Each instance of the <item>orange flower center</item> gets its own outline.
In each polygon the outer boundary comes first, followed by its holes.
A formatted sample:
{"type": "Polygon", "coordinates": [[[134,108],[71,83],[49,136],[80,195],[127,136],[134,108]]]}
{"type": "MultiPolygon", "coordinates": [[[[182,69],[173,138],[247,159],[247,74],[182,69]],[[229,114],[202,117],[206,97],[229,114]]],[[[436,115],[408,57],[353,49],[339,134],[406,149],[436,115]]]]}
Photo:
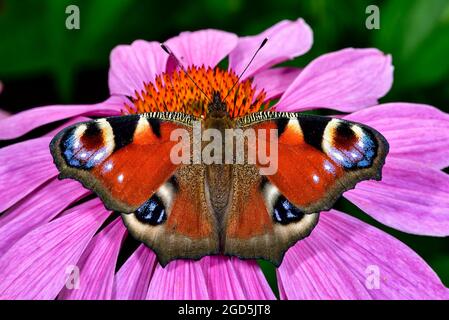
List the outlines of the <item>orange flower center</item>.
{"type": "MultiPolygon", "coordinates": [[[[182,70],[177,70],[171,73],[164,73],[156,77],[154,83],[145,84],[145,88],[140,93],[136,91],[136,98],[132,98],[132,105],[125,104],[126,112],[130,114],[152,112],[180,112],[201,117],[206,116],[209,105],[214,93],[218,92],[223,100],[239,77],[232,71],[228,71],[217,68],[213,69],[209,68],[191,66],[186,71],[198,86],[198,88],[182,70]],[[205,96],[201,91],[205,92],[205,96]]],[[[226,103],[228,112],[231,118],[239,117],[250,113],[260,111],[269,105],[264,104],[266,93],[262,90],[257,92],[251,80],[246,80],[237,84],[229,94],[224,102],[226,103]]]]}

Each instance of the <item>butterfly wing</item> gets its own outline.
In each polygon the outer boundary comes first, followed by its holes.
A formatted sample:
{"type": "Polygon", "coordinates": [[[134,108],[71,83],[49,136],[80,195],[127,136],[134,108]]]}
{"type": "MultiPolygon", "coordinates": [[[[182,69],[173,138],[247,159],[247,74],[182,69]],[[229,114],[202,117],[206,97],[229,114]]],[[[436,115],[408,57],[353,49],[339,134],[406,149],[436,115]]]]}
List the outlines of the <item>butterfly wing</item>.
{"type": "Polygon", "coordinates": [[[199,259],[206,255],[219,254],[219,234],[218,225],[215,218],[206,202],[206,194],[204,181],[205,169],[204,165],[182,165],[168,181],[162,185],[146,203],[141,210],[130,214],[122,214],[125,224],[132,235],[138,240],[144,243],[154,250],[162,267],[175,259],[182,258],[199,259]],[[161,215],[163,210],[167,215],[161,215]],[[147,219],[148,212],[152,213],[147,219]]]}
{"type": "Polygon", "coordinates": [[[255,130],[258,139],[257,150],[273,142],[269,134],[264,133],[274,129],[277,133],[276,141],[278,153],[276,170],[274,174],[262,176],[259,171],[263,164],[252,165],[251,170],[235,168],[243,173],[235,175],[235,190],[245,190],[248,194],[243,196],[236,191],[233,195],[234,206],[227,213],[225,253],[253,258],[259,257],[270,260],[279,265],[286,250],[297,241],[308,235],[317,223],[319,212],[329,210],[342,193],[353,188],[359,181],[371,179],[381,180],[381,170],[388,152],[388,144],[381,134],[369,127],[343,120],[326,117],[303,115],[295,113],[278,113],[266,112],[253,114],[237,120],[237,125],[246,130],[255,130]],[[241,175],[247,175],[252,178],[241,179],[241,175]],[[252,200],[245,203],[245,198],[252,200]]]}
{"type": "Polygon", "coordinates": [[[260,175],[258,166],[247,164],[245,165],[235,165],[233,169],[233,181],[232,204],[227,213],[224,226],[225,233],[224,242],[224,254],[247,259],[261,258],[272,262],[276,265],[280,265],[285,251],[298,240],[307,237],[318,222],[319,214],[305,214],[299,213],[293,218],[287,217],[287,211],[283,210],[281,214],[283,220],[277,222],[275,210],[281,210],[282,206],[278,202],[284,198],[279,192],[265,177],[260,175]]]}
{"type": "Polygon", "coordinates": [[[76,179],[99,196],[109,210],[121,212],[124,220],[131,234],[158,252],[160,261],[164,264],[175,257],[195,257],[216,252],[218,247],[216,224],[201,195],[204,191],[204,181],[201,175],[202,167],[177,165],[170,160],[171,151],[178,142],[170,139],[172,132],[177,129],[185,129],[190,132],[195,118],[179,113],[150,113],[139,115],[131,115],[106,118],[77,124],[63,130],[52,141],[50,146],[54,161],[60,172],[59,177],[76,179]],[[190,192],[195,188],[199,188],[199,198],[190,192]]]}

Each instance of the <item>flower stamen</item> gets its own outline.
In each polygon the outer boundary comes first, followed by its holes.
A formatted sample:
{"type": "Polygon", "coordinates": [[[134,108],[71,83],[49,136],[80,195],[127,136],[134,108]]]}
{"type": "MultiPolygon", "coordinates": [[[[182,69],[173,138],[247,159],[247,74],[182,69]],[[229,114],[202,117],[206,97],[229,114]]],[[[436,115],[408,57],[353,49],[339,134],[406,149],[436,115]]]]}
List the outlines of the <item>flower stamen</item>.
{"type": "Polygon", "coordinates": [[[183,71],[177,70],[171,73],[164,73],[157,76],[154,82],[146,84],[144,89],[140,93],[136,91],[135,96],[132,100],[132,105],[125,104],[125,113],[133,114],[151,112],[180,112],[200,117],[205,117],[207,113],[207,109],[214,92],[218,92],[223,99],[230,90],[232,90],[226,100],[227,110],[231,118],[240,117],[250,113],[259,111],[267,106],[265,103],[266,93],[262,90],[258,92],[249,79],[243,81],[233,88],[232,87],[238,78],[235,72],[214,68],[196,67],[192,66],[187,69],[188,76],[183,71]],[[199,88],[193,83],[189,76],[195,81],[199,88]]]}

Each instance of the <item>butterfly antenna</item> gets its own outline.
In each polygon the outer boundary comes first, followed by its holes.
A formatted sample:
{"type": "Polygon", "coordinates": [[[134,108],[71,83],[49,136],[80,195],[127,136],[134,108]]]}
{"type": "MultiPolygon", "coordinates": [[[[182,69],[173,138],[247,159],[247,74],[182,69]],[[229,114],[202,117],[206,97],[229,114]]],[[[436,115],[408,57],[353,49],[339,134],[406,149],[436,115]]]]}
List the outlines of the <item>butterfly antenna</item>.
{"type": "Polygon", "coordinates": [[[227,100],[226,99],[240,81],[242,77],[249,67],[261,49],[264,47],[268,40],[268,38],[265,38],[262,42],[259,47],[254,54],[249,62],[241,73],[238,78],[233,85],[226,95],[223,101],[227,100]]]}
{"type": "Polygon", "coordinates": [[[185,74],[194,84],[206,98],[210,103],[212,102],[210,98],[207,95],[202,89],[187,72],[184,67],[179,60],[173,53],[165,44],[161,43],[161,48],[171,57],[176,61],[177,67],[178,65],[185,74]]]}

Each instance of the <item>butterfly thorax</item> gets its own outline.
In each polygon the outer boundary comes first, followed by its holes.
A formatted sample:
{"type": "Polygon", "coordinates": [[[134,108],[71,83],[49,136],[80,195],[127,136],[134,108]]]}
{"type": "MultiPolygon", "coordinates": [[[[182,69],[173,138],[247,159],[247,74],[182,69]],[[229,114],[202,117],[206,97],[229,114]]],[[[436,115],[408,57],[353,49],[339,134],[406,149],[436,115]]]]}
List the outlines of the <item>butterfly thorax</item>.
{"type": "MultiPolygon", "coordinates": [[[[218,164],[215,163],[206,165],[206,172],[205,187],[207,191],[208,201],[213,209],[217,220],[221,223],[227,210],[230,200],[230,196],[232,188],[232,166],[228,164],[225,164],[225,153],[222,151],[221,159],[222,161],[218,164]]],[[[227,106],[222,100],[219,93],[215,91],[212,101],[208,107],[208,111],[203,124],[203,130],[210,129],[216,129],[221,133],[222,149],[223,151],[226,147],[225,142],[225,130],[234,128],[234,123],[231,119],[227,111],[227,106]]]]}

